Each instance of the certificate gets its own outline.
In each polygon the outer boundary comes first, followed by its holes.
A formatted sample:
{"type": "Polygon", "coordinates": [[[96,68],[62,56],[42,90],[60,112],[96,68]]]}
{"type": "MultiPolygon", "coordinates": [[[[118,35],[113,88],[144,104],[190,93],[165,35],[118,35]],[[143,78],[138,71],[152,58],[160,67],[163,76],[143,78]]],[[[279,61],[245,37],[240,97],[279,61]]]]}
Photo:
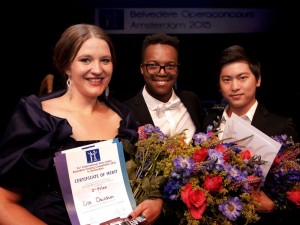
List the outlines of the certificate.
{"type": "Polygon", "coordinates": [[[73,225],[97,225],[116,218],[125,218],[137,207],[132,193],[126,169],[122,143],[116,138],[111,140],[99,142],[92,144],[70,149],[57,153],[54,159],[55,164],[66,207],[71,221],[73,225]]]}

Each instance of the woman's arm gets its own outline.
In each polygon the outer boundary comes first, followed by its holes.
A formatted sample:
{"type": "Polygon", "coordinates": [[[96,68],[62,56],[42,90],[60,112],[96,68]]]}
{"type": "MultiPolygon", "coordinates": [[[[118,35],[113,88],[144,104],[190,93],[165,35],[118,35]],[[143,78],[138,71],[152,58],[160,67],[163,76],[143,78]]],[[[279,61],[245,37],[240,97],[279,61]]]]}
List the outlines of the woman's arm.
{"type": "Polygon", "coordinates": [[[47,224],[43,222],[33,215],[27,210],[20,205],[21,197],[21,193],[17,192],[0,187],[0,225],[34,225],[45,225],[47,224]]]}

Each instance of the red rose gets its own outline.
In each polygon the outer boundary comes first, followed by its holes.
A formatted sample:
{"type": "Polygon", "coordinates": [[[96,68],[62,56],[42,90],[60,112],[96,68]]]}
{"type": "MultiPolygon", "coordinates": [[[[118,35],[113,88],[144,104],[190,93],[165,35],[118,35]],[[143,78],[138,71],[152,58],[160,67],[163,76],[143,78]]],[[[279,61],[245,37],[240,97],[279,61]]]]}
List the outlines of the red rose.
{"type": "Polygon", "coordinates": [[[278,165],[280,161],[278,156],[277,154],[272,164],[273,166],[278,165]]]}
{"type": "Polygon", "coordinates": [[[193,156],[193,160],[196,162],[202,162],[208,157],[207,148],[200,148],[198,151],[194,152],[193,156]]]}
{"type": "Polygon", "coordinates": [[[222,181],[222,177],[220,176],[211,176],[209,175],[205,177],[204,186],[204,188],[210,192],[211,193],[215,193],[220,192],[220,191],[223,187],[222,181]]]}
{"type": "Polygon", "coordinates": [[[206,198],[206,197],[204,193],[200,190],[194,190],[193,191],[192,186],[189,182],[188,184],[184,186],[184,190],[181,193],[181,197],[184,203],[186,204],[190,211],[191,215],[194,219],[201,219],[204,212],[206,208],[206,202],[205,204],[206,198]]]}
{"type": "Polygon", "coordinates": [[[229,154],[225,153],[227,149],[227,148],[222,145],[223,144],[218,144],[214,149],[222,153],[223,153],[223,159],[226,161],[228,161],[230,157],[229,154]]]}
{"type": "Polygon", "coordinates": [[[248,159],[248,160],[251,159],[251,154],[249,150],[246,150],[241,152],[242,158],[243,160],[248,159]]]}
{"type": "Polygon", "coordinates": [[[230,155],[227,153],[226,152],[223,156],[223,158],[226,162],[224,162],[224,164],[228,164],[228,162],[227,162],[230,158],[230,155]]]}
{"type": "Polygon", "coordinates": [[[300,205],[300,190],[295,190],[293,191],[289,191],[285,194],[287,194],[287,199],[288,199],[299,207],[300,205]]]}
{"type": "Polygon", "coordinates": [[[216,146],[214,149],[223,153],[228,149],[225,147],[224,148],[222,144],[219,144],[217,145],[216,146]]]}

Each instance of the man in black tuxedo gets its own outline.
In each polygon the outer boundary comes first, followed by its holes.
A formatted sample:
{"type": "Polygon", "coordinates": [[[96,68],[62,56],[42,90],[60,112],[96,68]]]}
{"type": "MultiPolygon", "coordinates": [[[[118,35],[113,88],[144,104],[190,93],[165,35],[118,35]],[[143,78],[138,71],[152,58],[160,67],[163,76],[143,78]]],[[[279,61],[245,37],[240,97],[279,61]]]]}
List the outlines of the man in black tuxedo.
{"type": "MultiPolygon", "coordinates": [[[[221,131],[223,130],[227,119],[234,113],[236,114],[255,127],[271,137],[277,135],[286,134],[293,137],[294,141],[298,141],[298,135],[293,121],[291,118],[280,116],[270,112],[260,103],[256,100],[256,90],[261,84],[261,71],[259,61],[248,52],[241,46],[235,45],[227,48],[223,51],[219,59],[218,70],[218,79],[220,91],[227,104],[223,110],[209,113],[204,120],[204,125],[205,129],[209,125],[213,125],[217,130],[221,131]]],[[[257,212],[261,212],[261,219],[255,224],[274,225],[278,225],[293,224],[292,215],[297,212],[287,212],[285,211],[278,213],[274,211],[274,203],[264,192],[260,191],[257,197],[259,198],[261,205],[257,212]]],[[[219,134],[222,139],[222,132],[219,134]]]]}
{"type": "Polygon", "coordinates": [[[143,42],[140,70],[145,82],[144,87],[133,97],[124,102],[132,111],[134,119],[140,123],[140,125],[148,124],[152,124],[159,127],[165,133],[169,134],[178,133],[186,129],[187,141],[191,140],[194,133],[202,131],[202,125],[204,116],[204,112],[200,100],[196,94],[196,93],[189,91],[179,91],[174,88],[177,80],[179,69],[179,58],[178,54],[179,44],[179,39],[176,37],[168,35],[164,33],[156,33],[151,35],[146,36],[143,42]]]}
{"type": "Polygon", "coordinates": [[[291,118],[278,115],[270,112],[260,103],[256,100],[256,90],[261,84],[261,73],[260,64],[258,60],[241,46],[234,45],[225,49],[222,53],[219,59],[218,70],[218,79],[220,91],[227,104],[224,110],[214,111],[207,115],[204,120],[204,126],[205,130],[208,125],[213,125],[213,121],[217,122],[218,129],[222,129],[227,119],[234,113],[241,117],[269,136],[273,136],[282,134],[286,134],[293,137],[294,141],[298,141],[298,134],[294,122],[291,118]]]}
{"type": "MultiPolygon", "coordinates": [[[[179,58],[178,54],[179,46],[179,38],[163,33],[156,33],[151,35],[146,36],[143,42],[140,70],[145,82],[144,87],[133,97],[127,100],[123,103],[129,107],[135,120],[138,121],[141,126],[147,124],[152,124],[159,127],[166,134],[172,134],[186,131],[186,141],[190,141],[195,133],[203,130],[202,127],[204,116],[204,112],[199,98],[194,92],[188,91],[179,91],[174,88],[176,84],[179,70],[179,58]]],[[[155,225],[174,224],[178,224],[179,221],[174,214],[171,215],[165,211],[165,215],[162,215],[155,223],[155,225]]]]}

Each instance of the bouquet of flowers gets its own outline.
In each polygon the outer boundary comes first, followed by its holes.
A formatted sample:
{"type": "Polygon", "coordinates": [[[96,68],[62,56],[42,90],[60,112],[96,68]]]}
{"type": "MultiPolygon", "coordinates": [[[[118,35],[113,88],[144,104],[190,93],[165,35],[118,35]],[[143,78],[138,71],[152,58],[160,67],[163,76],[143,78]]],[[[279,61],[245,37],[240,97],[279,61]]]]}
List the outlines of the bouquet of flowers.
{"type": "Polygon", "coordinates": [[[220,224],[229,225],[242,220],[245,224],[257,221],[259,218],[255,210],[258,205],[257,199],[250,194],[253,189],[261,187],[264,181],[260,165],[264,163],[259,156],[252,156],[250,152],[239,145],[239,141],[225,143],[221,140],[210,130],[206,133],[199,133],[195,134],[190,142],[186,142],[185,132],[173,135],[168,135],[161,132],[159,128],[151,125],[146,125],[140,128],[140,134],[135,159],[128,163],[129,178],[134,192],[138,200],[145,199],[144,196],[159,196],[161,192],[166,206],[165,211],[174,210],[180,221],[180,224],[197,225],[197,224],[206,225],[220,224]]]}
{"type": "Polygon", "coordinates": [[[161,189],[166,180],[159,171],[156,170],[156,162],[161,160],[165,157],[167,157],[167,150],[168,139],[166,135],[161,132],[159,128],[151,125],[146,125],[139,128],[139,140],[136,144],[137,150],[133,158],[126,162],[126,166],[128,175],[135,200],[139,203],[146,199],[153,198],[162,198],[161,189]]]}
{"type": "Polygon", "coordinates": [[[294,143],[293,139],[285,135],[278,135],[274,137],[274,141],[275,140],[282,144],[280,149],[271,167],[266,179],[264,187],[265,190],[268,194],[275,204],[275,209],[279,210],[292,209],[300,207],[300,143],[294,143]]]}

